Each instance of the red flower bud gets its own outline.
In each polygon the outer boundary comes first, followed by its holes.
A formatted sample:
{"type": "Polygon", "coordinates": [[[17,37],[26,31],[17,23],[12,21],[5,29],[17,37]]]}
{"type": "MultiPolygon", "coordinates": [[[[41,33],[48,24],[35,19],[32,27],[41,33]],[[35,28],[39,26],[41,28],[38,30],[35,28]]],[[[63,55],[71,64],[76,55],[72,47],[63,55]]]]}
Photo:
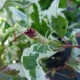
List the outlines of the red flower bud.
{"type": "Polygon", "coordinates": [[[24,32],[24,34],[31,38],[33,38],[37,36],[36,31],[34,29],[30,28],[28,29],[26,29],[28,30],[24,32]]]}
{"type": "Polygon", "coordinates": [[[31,28],[28,28],[30,29],[26,29],[28,30],[24,32],[24,34],[31,38],[36,38],[34,39],[40,43],[44,44],[48,44],[48,39],[47,39],[43,36],[40,34],[35,30],[31,28]]]}

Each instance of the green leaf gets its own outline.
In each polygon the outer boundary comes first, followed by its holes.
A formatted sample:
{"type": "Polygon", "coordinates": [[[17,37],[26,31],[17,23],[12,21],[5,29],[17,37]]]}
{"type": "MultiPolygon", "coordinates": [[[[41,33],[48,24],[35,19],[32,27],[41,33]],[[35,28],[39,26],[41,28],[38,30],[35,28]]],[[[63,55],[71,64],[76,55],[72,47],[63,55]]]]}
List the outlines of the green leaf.
{"type": "Polygon", "coordinates": [[[51,2],[54,0],[46,0],[48,1],[44,0],[45,1],[41,0],[39,2],[42,10],[47,9],[48,9],[51,4],[51,2]],[[44,6],[44,4],[45,4],[45,5],[44,6]]]}
{"type": "Polygon", "coordinates": [[[52,24],[51,25],[53,30],[61,37],[63,37],[67,31],[68,26],[68,22],[67,22],[66,18],[65,18],[61,16],[56,17],[58,18],[52,17],[52,24]]]}
{"type": "Polygon", "coordinates": [[[62,8],[60,7],[64,8],[67,7],[67,0],[60,0],[59,7],[62,8]]]}
{"type": "Polygon", "coordinates": [[[44,37],[45,36],[45,34],[47,38],[50,34],[50,30],[49,26],[48,26],[46,21],[44,20],[42,20],[42,23],[40,29],[42,29],[41,33],[44,37]],[[48,35],[46,35],[46,34],[47,34],[48,35]]]}
{"type": "Polygon", "coordinates": [[[8,31],[7,34],[6,32],[2,38],[2,44],[6,43],[5,42],[8,38],[10,34],[8,31]]]}
{"type": "Polygon", "coordinates": [[[36,29],[37,31],[44,36],[45,36],[46,34],[47,33],[47,36],[46,37],[50,34],[50,29],[49,26],[47,25],[47,22],[43,19],[42,20],[40,18],[41,16],[40,13],[39,13],[40,11],[38,11],[38,8],[36,4],[33,4],[33,9],[34,9],[34,12],[32,12],[31,17],[33,21],[33,25],[32,25],[32,28],[36,29]],[[47,32],[48,32],[48,33],[47,32]]]}
{"type": "MultiPolygon", "coordinates": [[[[36,30],[40,30],[37,28],[40,27],[39,16],[38,8],[35,3],[34,5],[33,3],[33,9],[35,11],[31,13],[31,17],[34,23],[35,27],[36,30]]],[[[34,29],[34,26],[33,27],[34,29]]]]}
{"type": "Polygon", "coordinates": [[[4,45],[0,45],[0,56],[1,56],[5,48],[5,46],[4,45]]]}

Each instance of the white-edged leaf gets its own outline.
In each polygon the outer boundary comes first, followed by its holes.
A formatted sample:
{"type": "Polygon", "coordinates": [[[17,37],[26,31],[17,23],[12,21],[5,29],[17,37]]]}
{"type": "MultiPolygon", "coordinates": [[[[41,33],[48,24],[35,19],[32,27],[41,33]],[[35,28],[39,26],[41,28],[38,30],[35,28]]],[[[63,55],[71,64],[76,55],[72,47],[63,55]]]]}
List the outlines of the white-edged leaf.
{"type": "Polygon", "coordinates": [[[8,24],[11,26],[12,26],[17,22],[22,21],[20,20],[27,21],[27,16],[22,12],[14,7],[10,7],[6,9],[4,7],[2,14],[1,12],[0,16],[5,18],[6,19],[8,24]]]}
{"type": "MultiPolygon", "coordinates": [[[[72,48],[71,56],[69,60],[69,64],[78,72],[80,73],[80,56],[79,58],[80,54],[80,49],[78,48],[72,48]],[[76,64],[76,62],[77,62],[77,63],[76,64]]],[[[77,47],[78,44],[75,36],[76,34],[77,33],[73,32],[72,37],[72,45],[76,45],[77,47]]]]}
{"type": "Polygon", "coordinates": [[[12,13],[12,17],[14,21],[14,22],[22,20],[26,21],[27,17],[26,15],[14,7],[9,7],[9,8],[12,13]]]}
{"type": "Polygon", "coordinates": [[[49,58],[51,56],[56,53],[49,50],[47,46],[44,45],[40,45],[40,44],[35,44],[31,46],[30,48],[26,48],[26,49],[25,48],[21,59],[21,62],[22,62],[24,68],[26,68],[24,69],[27,76],[28,80],[36,79],[35,80],[41,80],[44,79],[45,80],[45,72],[43,70],[42,66],[40,66],[39,61],[40,60],[44,58],[49,58]],[[35,77],[35,76],[37,76],[35,77]],[[26,70],[25,69],[26,69],[26,70]],[[34,74],[33,74],[34,73],[34,74]],[[33,78],[34,77],[34,78],[33,78]]]}
{"type": "Polygon", "coordinates": [[[31,2],[29,3],[36,3],[40,0],[27,0],[31,2]]]}
{"type": "Polygon", "coordinates": [[[0,0],[0,9],[3,7],[6,1],[7,0],[0,0]]]}
{"type": "Polygon", "coordinates": [[[48,10],[44,10],[42,13],[43,16],[47,16],[49,20],[50,24],[51,22],[51,18],[52,16],[57,17],[57,15],[60,15],[64,17],[64,14],[61,12],[65,9],[58,8],[59,4],[59,1],[61,0],[54,0],[51,4],[51,5],[48,10]]]}
{"type": "Polygon", "coordinates": [[[9,63],[8,68],[14,69],[19,71],[18,75],[20,75],[22,77],[26,77],[26,75],[25,74],[21,63],[16,63],[14,64],[10,64],[9,63]]]}

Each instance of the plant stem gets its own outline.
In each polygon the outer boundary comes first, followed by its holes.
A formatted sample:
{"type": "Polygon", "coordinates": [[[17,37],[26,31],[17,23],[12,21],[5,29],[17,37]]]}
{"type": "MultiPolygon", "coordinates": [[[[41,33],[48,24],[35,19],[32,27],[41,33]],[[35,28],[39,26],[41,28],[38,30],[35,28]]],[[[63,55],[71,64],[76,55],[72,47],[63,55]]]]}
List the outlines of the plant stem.
{"type": "Polygon", "coordinates": [[[19,34],[16,36],[14,38],[11,42],[13,42],[19,38],[23,33],[19,34]]]}
{"type": "Polygon", "coordinates": [[[80,37],[80,33],[78,33],[77,32],[76,37],[80,37]]]}
{"type": "Polygon", "coordinates": [[[66,48],[73,47],[80,48],[80,45],[77,46],[77,45],[66,44],[62,46],[62,47],[66,48]]]}

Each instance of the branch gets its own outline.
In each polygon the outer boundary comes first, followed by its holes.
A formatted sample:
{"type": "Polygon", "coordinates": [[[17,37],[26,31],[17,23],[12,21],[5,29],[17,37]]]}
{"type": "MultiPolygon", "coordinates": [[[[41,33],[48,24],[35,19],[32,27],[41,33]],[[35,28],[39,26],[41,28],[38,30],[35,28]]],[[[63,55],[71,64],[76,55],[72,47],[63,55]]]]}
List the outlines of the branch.
{"type": "Polygon", "coordinates": [[[11,41],[13,42],[19,38],[22,34],[25,34],[23,33],[20,34],[14,37],[15,38],[11,41]]]}

